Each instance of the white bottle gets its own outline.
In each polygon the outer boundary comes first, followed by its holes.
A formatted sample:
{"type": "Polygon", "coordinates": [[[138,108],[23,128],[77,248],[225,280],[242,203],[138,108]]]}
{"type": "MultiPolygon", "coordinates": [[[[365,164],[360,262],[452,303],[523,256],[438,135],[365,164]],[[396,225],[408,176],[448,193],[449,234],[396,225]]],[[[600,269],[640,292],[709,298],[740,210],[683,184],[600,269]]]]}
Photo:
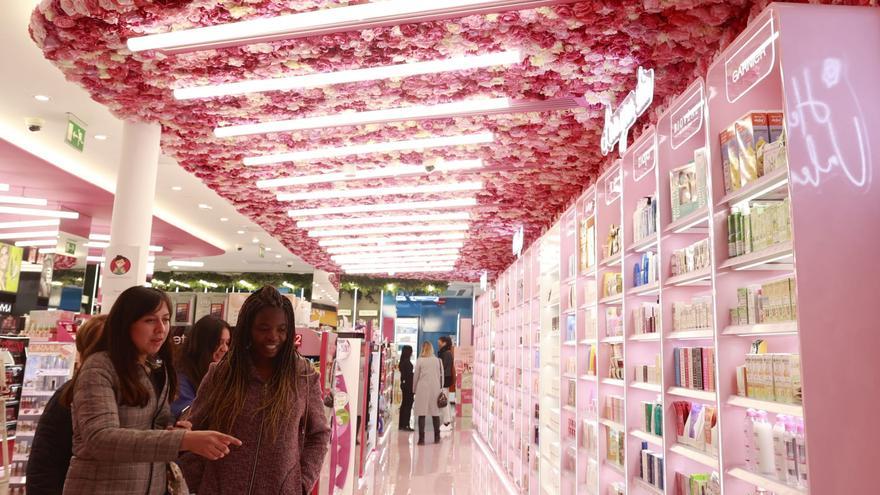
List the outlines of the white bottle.
{"type": "Polygon", "coordinates": [[[784,480],[789,486],[797,486],[799,481],[797,459],[796,425],[792,417],[786,424],[785,440],[786,448],[786,461],[785,472],[786,476],[784,480]]]}
{"type": "Polygon", "coordinates": [[[772,427],[767,419],[768,415],[766,411],[759,411],[757,420],[754,424],[756,443],[758,473],[773,476],[775,473],[774,456],[772,427]]]}
{"type": "Polygon", "coordinates": [[[743,424],[744,442],[745,467],[750,471],[756,471],[754,444],[754,438],[753,423],[757,412],[753,409],[749,408],[746,413],[743,424]]]}
{"type": "Polygon", "coordinates": [[[785,441],[787,417],[781,414],[777,414],[775,423],[772,430],[773,438],[774,459],[775,473],[778,480],[784,483],[787,481],[786,458],[786,441],[785,441]]]}
{"type": "Polygon", "coordinates": [[[806,449],[804,425],[803,420],[798,420],[796,428],[797,462],[797,467],[799,479],[799,486],[806,489],[808,485],[808,470],[806,449]]]}

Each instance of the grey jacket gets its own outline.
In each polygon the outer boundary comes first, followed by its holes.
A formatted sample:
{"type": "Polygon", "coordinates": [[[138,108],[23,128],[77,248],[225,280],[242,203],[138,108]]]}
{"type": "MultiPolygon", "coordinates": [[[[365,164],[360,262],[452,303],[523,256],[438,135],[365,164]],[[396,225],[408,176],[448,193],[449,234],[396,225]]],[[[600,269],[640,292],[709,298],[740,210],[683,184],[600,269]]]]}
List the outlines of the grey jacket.
{"type": "Polygon", "coordinates": [[[100,352],[89,357],[81,368],[76,382],[72,407],[73,429],[73,454],[64,487],[64,495],[88,494],[139,495],[160,495],[166,492],[166,463],[177,458],[185,430],[165,430],[175,422],[170,413],[168,397],[169,392],[167,380],[157,401],[154,386],[145,368],[141,376],[141,383],[151,393],[147,407],[122,406],[118,402],[119,378],[106,352],[100,352]]]}
{"type": "Polygon", "coordinates": [[[414,388],[415,392],[414,411],[414,415],[419,416],[440,416],[440,411],[437,405],[437,399],[440,393],[443,380],[443,373],[441,360],[433,356],[428,357],[420,357],[417,361],[414,374],[414,388]]]}

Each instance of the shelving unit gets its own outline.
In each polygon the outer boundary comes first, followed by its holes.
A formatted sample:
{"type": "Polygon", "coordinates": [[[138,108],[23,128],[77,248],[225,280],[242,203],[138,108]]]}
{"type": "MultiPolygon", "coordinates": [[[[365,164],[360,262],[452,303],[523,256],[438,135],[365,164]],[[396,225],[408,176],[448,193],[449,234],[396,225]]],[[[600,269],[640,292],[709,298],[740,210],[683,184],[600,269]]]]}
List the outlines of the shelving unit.
{"type": "MultiPolygon", "coordinates": [[[[864,113],[850,87],[880,87],[880,68],[835,72],[835,67],[859,66],[857,57],[840,48],[880,37],[880,11],[869,9],[773,3],[717,57],[706,78],[695,80],[635,142],[562,215],[532,249],[540,249],[540,310],[540,387],[540,487],[531,493],[604,495],[612,483],[625,483],[627,494],[675,493],[676,474],[718,473],[724,495],[752,495],[759,487],[779,494],[870,493],[877,489],[869,476],[840,476],[836,473],[870,472],[869,462],[858,454],[874,450],[870,434],[851,439],[846,449],[822,449],[834,434],[832,426],[844,420],[861,431],[872,431],[871,398],[876,373],[848,374],[845,380],[828,379],[828,356],[846,356],[847,362],[876,363],[877,334],[872,321],[864,317],[880,290],[880,279],[866,265],[880,239],[880,226],[874,206],[880,203],[880,189],[866,181],[866,157],[880,163],[878,152],[863,147],[870,137],[879,138],[880,113],[864,113]],[[747,470],[743,427],[748,409],[766,411],[772,424],[778,414],[804,419],[809,455],[809,489],[791,486],[747,470]],[[749,111],[785,113],[785,164],[731,193],[725,191],[719,134],[749,111]],[[800,354],[803,404],[797,394],[785,403],[740,396],[736,388],[737,373],[756,338],[765,341],[769,353],[800,354]],[[732,210],[755,200],[779,200],[788,197],[792,238],[734,257],[729,250],[728,216],[732,210]],[[791,277],[792,321],[731,321],[731,311],[741,305],[739,289],[759,286],[791,277]],[[707,450],[699,450],[677,432],[676,401],[710,412],[707,450]],[[664,459],[665,490],[638,479],[642,443],[664,459]],[[657,198],[657,226],[648,236],[634,235],[636,205],[645,197],[657,198]],[[684,384],[675,360],[685,349],[700,349],[702,381],[684,384]],[[560,451],[570,447],[565,418],[577,418],[576,474],[571,478],[560,451]],[[626,433],[623,469],[607,459],[609,432],[626,433]],[[662,436],[645,430],[644,404],[662,404],[662,436]],[[659,269],[656,280],[634,280],[647,252],[656,253],[659,269]],[[632,311],[656,303],[660,312],[648,333],[632,311]],[[635,381],[635,368],[660,362],[659,383],[635,381]],[[697,244],[707,253],[675,273],[671,266],[697,244]],[[623,399],[623,415],[610,418],[606,405],[612,397],[623,399]],[[606,291],[606,276],[620,272],[623,279],[622,290],[606,291]],[[614,252],[605,247],[612,224],[620,227],[614,252]],[[574,382],[576,409],[564,402],[570,382],[574,382]],[[821,119],[804,105],[833,108],[821,119]],[[569,316],[573,316],[577,335],[564,335],[569,316]],[[848,247],[838,252],[829,251],[829,238],[848,247]],[[590,426],[596,427],[596,445],[586,443],[590,426]],[[834,75],[849,78],[846,84],[829,84],[834,75]],[[810,101],[805,104],[805,78],[810,78],[810,101]],[[576,357],[576,370],[564,369],[570,356],[576,357]],[[576,274],[569,271],[573,251],[576,255],[576,274]],[[623,370],[622,376],[609,376],[611,370],[623,370]]],[[[496,290],[505,284],[503,273],[496,281],[496,290]]]]}

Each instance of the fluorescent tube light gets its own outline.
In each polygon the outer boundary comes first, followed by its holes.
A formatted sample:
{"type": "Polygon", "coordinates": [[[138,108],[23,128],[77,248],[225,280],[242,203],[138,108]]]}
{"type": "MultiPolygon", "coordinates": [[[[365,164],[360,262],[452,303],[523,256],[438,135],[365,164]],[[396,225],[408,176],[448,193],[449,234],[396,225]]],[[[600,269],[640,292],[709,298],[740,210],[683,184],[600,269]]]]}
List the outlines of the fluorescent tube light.
{"type": "Polygon", "coordinates": [[[10,188],[9,184],[4,183],[0,183],[0,191],[4,192],[8,192],[10,189],[10,188]]]}
{"type": "Polygon", "coordinates": [[[329,227],[341,227],[361,225],[387,224],[410,223],[419,223],[443,221],[465,221],[470,219],[470,214],[467,212],[451,212],[447,213],[412,215],[380,216],[352,218],[339,218],[319,220],[301,220],[297,222],[297,227],[302,228],[329,227]]]}
{"type": "Polygon", "coordinates": [[[421,243],[399,244],[373,245],[360,245],[329,247],[325,250],[331,254],[344,254],[357,253],[378,252],[390,254],[395,254],[398,252],[427,251],[451,249],[457,250],[463,247],[464,242],[446,242],[444,243],[421,243]]]}
{"type": "Polygon", "coordinates": [[[433,105],[423,105],[357,112],[345,112],[336,114],[277,121],[237,125],[214,128],[215,137],[227,137],[315,129],[319,129],[372,123],[402,121],[475,114],[511,108],[508,98],[495,98],[493,99],[476,99],[433,105]]]}
{"type": "Polygon", "coordinates": [[[393,211],[406,211],[424,209],[457,208],[477,205],[477,200],[474,198],[460,198],[453,199],[411,202],[404,202],[373,204],[363,204],[334,207],[325,207],[305,209],[295,209],[287,211],[289,216],[294,217],[319,216],[337,214],[382,212],[393,211]]]}
{"type": "Polygon", "coordinates": [[[405,235],[382,237],[341,238],[333,239],[323,239],[319,241],[319,246],[323,247],[352,245],[396,243],[421,242],[428,242],[442,240],[464,240],[467,236],[465,232],[450,232],[446,233],[419,235],[405,235]]]}
{"type": "Polygon", "coordinates": [[[386,273],[390,274],[403,273],[434,273],[449,272],[453,270],[454,266],[447,266],[443,267],[424,267],[416,269],[406,268],[402,269],[384,268],[359,268],[355,267],[351,268],[343,268],[343,271],[348,274],[381,274],[386,273]]]}
{"type": "Polygon", "coordinates": [[[56,230],[52,231],[43,231],[21,232],[12,232],[4,233],[0,234],[0,239],[6,240],[7,239],[24,239],[33,238],[50,237],[57,238],[59,232],[56,230]]]}
{"type": "Polygon", "coordinates": [[[91,233],[89,234],[89,238],[90,240],[101,241],[110,241],[110,235],[108,234],[102,234],[91,233]]]}
{"type": "Polygon", "coordinates": [[[48,200],[44,198],[35,198],[19,196],[14,196],[0,195],[0,203],[13,204],[25,205],[38,206],[48,206],[48,200]]]}
{"type": "Polygon", "coordinates": [[[18,241],[15,242],[15,246],[21,247],[30,246],[38,247],[41,246],[57,246],[58,242],[57,238],[53,239],[37,239],[18,241]]]}
{"type": "Polygon", "coordinates": [[[40,254],[56,254],[56,248],[40,248],[39,251],[40,254]]]}
{"type": "Polygon", "coordinates": [[[344,269],[353,269],[370,268],[387,269],[401,271],[404,269],[412,269],[438,267],[450,267],[454,266],[454,261],[440,261],[433,263],[423,261],[414,261],[403,263],[370,263],[366,262],[360,263],[352,263],[340,265],[344,269]]]}
{"type": "Polygon", "coordinates": [[[282,286],[292,290],[296,290],[296,286],[286,281],[282,281],[282,286]]]}
{"type": "MultiPolygon", "coordinates": [[[[109,246],[110,242],[96,241],[90,241],[84,244],[87,247],[101,249],[105,249],[109,246]]],[[[156,246],[150,245],[152,246],[148,246],[148,252],[161,252],[165,249],[161,246],[156,246]]]]}
{"type": "Polygon", "coordinates": [[[460,258],[457,253],[438,255],[425,256],[419,255],[417,251],[415,255],[395,257],[375,257],[369,256],[369,253],[340,256],[334,256],[333,261],[340,265],[363,264],[405,263],[412,262],[435,262],[448,261],[453,262],[460,258]]]}
{"type": "Polygon", "coordinates": [[[60,219],[50,219],[46,220],[32,220],[20,221],[0,222],[0,229],[22,228],[37,227],[47,227],[60,225],[60,219]]]}
{"type": "Polygon", "coordinates": [[[0,206],[0,213],[15,215],[30,216],[42,216],[55,218],[72,219],[79,219],[79,213],[70,211],[52,210],[29,208],[6,206],[0,206]]]}
{"type": "Polygon", "coordinates": [[[340,263],[367,259],[376,261],[383,260],[392,260],[417,257],[421,259],[433,259],[432,257],[458,256],[460,250],[454,249],[447,250],[406,251],[386,252],[369,252],[332,255],[332,258],[335,262],[340,263]]]}
{"type": "Polygon", "coordinates": [[[478,133],[450,136],[442,136],[376,143],[359,144],[339,147],[324,148],[268,155],[245,157],[243,161],[244,165],[249,166],[271,165],[279,163],[312,160],[316,159],[375,153],[384,153],[396,151],[489,143],[495,141],[492,132],[480,132],[478,133]]]}
{"type": "Polygon", "coordinates": [[[394,268],[416,266],[422,267],[427,266],[453,266],[459,258],[438,258],[435,260],[426,261],[425,259],[413,258],[405,259],[398,261],[381,261],[359,260],[344,262],[337,262],[342,268],[369,267],[384,267],[386,266],[394,268]]]}
{"type": "Polygon", "coordinates": [[[280,193],[276,196],[278,201],[298,201],[332,199],[336,198],[345,199],[394,195],[417,194],[432,194],[453,192],[474,191],[482,189],[484,183],[477,181],[465,182],[430,184],[403,186],[342,189],[323,189],[294,193],[280,193]]]}
{"type": "Polygon", "coordinates": [[[263,79],[253,79],[221,84],[177,88],[173,90],[174,97],[179,100],[241,95],[252,93],[275,91],[288,91],[357,82],[373,81],[479,68],[516,64],[522,60],[519,50],[506,51],[477,55],[463,55],[443,59],[355,69],[263,79]]]}
{"type": "Polygon", "coordinates": [[[203,267],[205,262],[201,261],[179,260],[171,260],[168,262],[168,266],[185,267],[203,267]]]}
{"type": "MultiPolygon", "coordinates": [[[[288,186],[338,182],[391,177],[399,177],[428,174],[425,165],[414,165],[402,164],[394,166],[361,170],[350,172],[334,172],[314,175],[287,177],[261,180],[257,181],[257,187],[263,189],[288,186]]],[[[448,161],[440,161],[435,164],[435,169],[439,171],[453,171],[473,169],[484,167],[481,159],[474,160],[448,161]]]]}
{"type": "Polygon", "coordinates": [[[469,225],[465,223],[459,223],[455,224],[436,224],[371,227],[329,230],[313,230],[308,232],[309,237],[341,237],[366,235],[400,234],[422,232],[434,232],[465,231],[469,229],[469,225]]]}

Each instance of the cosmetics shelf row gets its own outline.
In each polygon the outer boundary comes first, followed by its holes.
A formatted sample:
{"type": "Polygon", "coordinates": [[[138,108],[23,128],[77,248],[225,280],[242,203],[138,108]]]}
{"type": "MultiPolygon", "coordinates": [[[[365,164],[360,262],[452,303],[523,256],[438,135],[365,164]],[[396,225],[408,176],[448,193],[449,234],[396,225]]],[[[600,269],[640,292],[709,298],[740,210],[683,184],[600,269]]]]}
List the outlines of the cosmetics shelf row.
{"type": "MultiPolygon", "coordinates": [[[[848,449],[838,455],[823,448],[843,410],[864,424],[867,417],[851,412],[869,410],[869,373],[826,380],[828,356],[859,354],[858,367],[878,371],[860,341],[877,342],[865,310],[880,284],[853,256],[828,249],[829,238],[868,259],[872,243],[880,242],[880,225],[870,212],[880,199],[880,193],[864,186],[843,162],[856,163],[868,153],[857,140],[847,139],[848,148],[810,128],[829,132],[830,114],[804,113],[805,80],[782,80],[783,68],[816,65],[800,44],[824,51],[801,26],[826,27],[831,17],[856,31],[880,33],[880,16],[859,9],[773,4],[751,22],[742,35],[721,54],[704,79],[696,80],[559,218],[557,222],[477,300],[483,322],[477,327],[478,359],[486,359],[485,383],[475,401],[486,400],[478,427],[523,493],[595,494],[622,493],[682,493],[682,487],[732,495],[828,493],[868,493],[874,486],[860,474],[844,481],[832,474],[871,450],[868,440],[858,440],[861,455],[848,449]],[[781,469],[778,437],[768,443],[768,429],[806,451],[793,479],[781,469]],[[834,153],[836,168],[816,163],[816,140],[834,153]],[[773,450],[775,473],[750,461],[758,452],[768,463],[773,450]],[[500,376],[494,368],[497,363],[522,375],[500,376]],[[512,458],[528,467],[528,473],[518,472],[512,458]]],[[[827,59],[815,73],[824,74],[823,105],[843,114],[854,109],[845,85],[832,85],[835,65],[827,59]]],[[[855,77],[880,80],[879,71],[855,77]]],[[[853,33],[838,29],[840,37],[852,39],[853,33]]]]}

